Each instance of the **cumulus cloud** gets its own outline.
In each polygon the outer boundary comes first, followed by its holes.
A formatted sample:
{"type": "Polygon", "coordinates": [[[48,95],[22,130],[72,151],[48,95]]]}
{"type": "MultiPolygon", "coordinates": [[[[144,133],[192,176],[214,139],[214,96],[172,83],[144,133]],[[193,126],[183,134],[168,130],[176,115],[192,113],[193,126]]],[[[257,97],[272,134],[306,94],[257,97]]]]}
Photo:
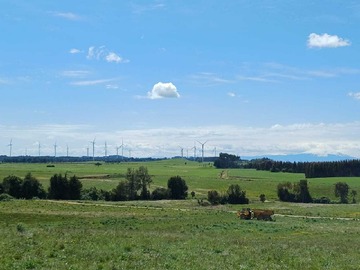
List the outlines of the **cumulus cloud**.
{"type": "Polygon", "coordinates": [[[315,33],[311,33],[308,38],[307,44],[309,48],[335,48],[339,47],[350,46],[350,41],[337,36],[338,35],[330,35],[326,33],[320,35],[315,33]]]}
{"type": "Polygon", "coordinates": [[[108,53],[105,57],[106,61],[109,62],[121,63],[123,60],[122,58],[115,53],[113,52],[108,53]]]}
{"type": "Polygon", "coordinates": [[[349,96],[357,100],[360,100],[360,92],[351,92],[347,94],[349,95],[347,96],[349,96]]]}
{"type": "Polygon", "coordinates": [[[153,86],[152,90],[148,92],[148,98],[152,99],[171,98],[179,98],[180,96],[175,85],[170,82],[168,83],[159,82],[153,86]]]}
{"type": "Polygon", "coordinates": [[[110,63],[114,62],[115,63],[127,63],[130,61],[121,57],[116,53],[107,49],[105,46],[96,47],[94,46],[90,46],[88,50],[87,59],[92,60],[102,60],[106,61],[110,63]]]}

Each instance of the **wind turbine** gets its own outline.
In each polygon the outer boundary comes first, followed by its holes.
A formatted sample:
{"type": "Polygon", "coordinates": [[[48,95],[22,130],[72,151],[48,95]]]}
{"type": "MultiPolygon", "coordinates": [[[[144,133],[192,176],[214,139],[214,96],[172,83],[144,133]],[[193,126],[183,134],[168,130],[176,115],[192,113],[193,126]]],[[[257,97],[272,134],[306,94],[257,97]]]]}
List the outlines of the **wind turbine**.
{"type": "Polygon", "coordinates": [[[204,141],[206,142],[202,143],[199,141],[197,141],[201,144],[202,148],[202,152],[201,150],[202,154],[202,163],[204,160],[204,145],[209,141],[204,141]]]}
{"type": "Polygon", "coordinates": [[[86,150],[87,148],[87,157],[89,157],[89,146],[87,146],[86,150]]]}
{"type": "Polygon", "coordinates": [[[105,157],[107,157],[107,142],[105,140],[105,147],[104,145],[105,153],[105,157]]]}
{"type": "Polygon", "coordinates": [[[94,162],[94,158],[95,146],[96,136],[93,141],[89,143],[92,143],[92,150],[93,156],[93,160],[94,162]]]}
{"type": "Polygon", "coordinates": [[[38,154],[40,158],[41,150],[41,145],[39,141],[38,144],[38,154]]]}
{"type": "Polygon", "coordinates": [[[121,143],[122,153],[122,160],[124,157],[123,151],[124,149],[123,138],[122,140],[122,145],[121,143]]]}
{"type": "Polygon", "coordinates": [[[54,156],[56,159],[56,156],[57,144],[55,141],[54,148],[54,156]]]}
{"type": "Polygon", "coordinates": [[[123,140],[122,143],[120,146],[116,146],[117,156],[118,159],[119,157],[119,153],[118,152],[121,147],[122,149],[122,159],[123,157],[123,140]]]}
{"type": "Polygon", "coordinates": [[[12,154],[12,147],[13,143],[12,145],[12,140],[11,138],[9,145],[8,144],[10,153],[9,157],[10,156],[11,158],[12,154]]]}
{"type": "Polygon", "coordinates": [[[193,148],[194,152],[194,162],[196,159],[196,149],[197,151],[196,146],[194,143],[194,147],[193,147],[189,150],[192,150],[193,148]]]}
{"type": "Polygon", "coordinates": [[[216,157],[217,150],[215,146],[214,149],[214,156],[216,157]]]}
{"type": "Polygon", "coordinates": [[[67,158],[69,155],[69,148],[67,144],[67,158]]]}
{"type": "Polygon", "coordinates": [[[180,146],[179,147],[181,150],[181,158],[183,158],[183,152],[184,148],[180,146]]]}

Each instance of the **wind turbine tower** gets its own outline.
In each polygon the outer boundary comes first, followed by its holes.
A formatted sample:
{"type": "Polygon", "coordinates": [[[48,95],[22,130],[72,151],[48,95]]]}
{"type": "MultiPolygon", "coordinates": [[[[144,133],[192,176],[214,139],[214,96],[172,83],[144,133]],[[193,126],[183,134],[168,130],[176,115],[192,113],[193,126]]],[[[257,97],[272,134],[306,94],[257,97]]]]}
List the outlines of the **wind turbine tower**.
{"type": "Polygon", "coordinates": [[[180,146],[179,147],[181,150],[181,158],[183,158],[183,152],[184,148],[180,146]]]}
{"type": "Polygon", "coordinates": [[[92,148],[93,160],[94,162],[94,158],[95,146],[95,142],[96,138],[93,138],[95,139],[91,142],[92,144],[92,148]]]}
{"type": "Polygon", "coordinates": [[[54,148],[54,156],[56,159],[57,150],[56,152],[57,148],[57,144],[55,141],[54,148]]]}
{"type": "Polygon", "coordinates": [[[122,160],[123,158],[123,141],[121,145],[116,147],[117,155],[117,160],[119,157],[119,153],[118,153],[120,148],[122,148],[122,160]]]}
{"type": "Polygon", "coordinates": [[[87,157],[89,157],[89,146],[87,146],[86,150],[87,148],[87,157]]]}
{"type": "Polygon", "coordinates": [[[107,142],[105,140],[105,148],[104,146],[105,152],[105,157],[107,157],[107,142]]]}
{"type": "Polygon", "coordinates": [[[204,141],[206,142],[202,143],[199,141],[197,141],[201,144],[202,150],[201,148],[202,158],[202,163],[204,160],[204,145],[209,141],[204,141]]]}
{"type": "Polygon", "coordinates": [[[196,146],[195,144],[194,147],[189,150],[192,150],[193,148],[194,152],[194,162],[196,159],[196,149],[197,151],[196,146]]]}
{"type": "Polygon", "coordinates": [[[12,154],[12,147],[13,143],[12,145],[12,140],[11,138],[9,145],[8,144],[9,148],[9,153],[10,151],[9,155],[11,158],[12,154]]]}
{"type": "Polygon", "coordinates": [[[39,141],[38,143],[38,154],[39,158],[41,154],[41,145],[39,141]]]}
{"type": "Polygon", "coordinates": [[[121,143],[122,153],[122,160],[124,158],[124,154],[123,153],[124,149],[123,138],[122,140],[122,145],[121,143]]]}

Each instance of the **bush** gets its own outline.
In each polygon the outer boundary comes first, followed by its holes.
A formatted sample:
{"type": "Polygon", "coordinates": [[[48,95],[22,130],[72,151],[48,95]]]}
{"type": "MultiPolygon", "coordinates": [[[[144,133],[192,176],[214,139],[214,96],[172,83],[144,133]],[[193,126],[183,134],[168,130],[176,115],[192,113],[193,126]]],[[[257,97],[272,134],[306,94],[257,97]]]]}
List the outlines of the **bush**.
{"type": "Polygon", "coordinates": [[[17,176],[11,175],[4,178],[2,186],[3,186],[3,193],[6,193],[10,195],[15,198],[20,198],[22,194],[22,184],[23,180],[17,176]]]}
{"type": "Polygon", "coordinates": [[[233,204],[248,204],[250,199],[246,198],[246,191],[242,191],[239,185],[237,184],[232,184],[234,185],[230,185],[227,191],[228,198],[227,199],[228,203],[233,204]]]}
{"type": "Polygon", "coordinates": [[[95,188],[97,187],[90,187],[92,188],[82,190],[81,197],[82,200],[91,200],[95,201],[102,200],[110,200],[110,193],[107,191],[100,189],[95,188]]]}
{"type": "Polygon", "coordinates": [[[281,183],[278,184],[277,189],[277,193],[278,197],[281,201],[288,202],[296,202],[309,203],[313,201],[308,189],[307,180],[300,180],[299,183],[295,183],[293,184],[289,182],[281,183]]]}
{"type": "Polygon", "coordinates": [[[322,198],[317,198],[313,200],[313,203],[326,204],[330,204],[331,202],[331,200],[327,197],[320,197],[322,198]]]}
{"type": "Polygon", "coordinates": [[[9,201],[14,199],[15,198],[10,195],[6,193],[2,193],[1,195],[0,193],[0,201],[9,201]]]}
{"type": "MultiPolygon", "coordinates": [[[[112,190],[111,195],[111,200],[114,201],[125,201],[130,199],[129,196],[130,192],[129,191],[129,182],[127,181],[121,181],[116,188],[112,190]]],[[[131,199],[133,199],[132,197],[131,199]]]]}
{"type": "Polygon", "coordinates": [[[336,197],[340,197],[340,203],[348,203],[348,199],[349,187],[347,183],[343,182],[337,182],[335,185],[335,195],[336,197]]]}
{"type": "Polygon", "coordinates": [[[222,196],[215,190],[211,190],[209,191],[208,192],[208,200],[212,205],[216,205],[220,204],[222,200],[222,196]]]}
{"type": "Polygon", "coordinates": [[[168,199],[169,197],[169,190],[165,188],[161,187],[157,187],[159,188],[154,189],[151,195],[151,198],[154,200],[159,200],[168,199]]]}
{"type": "Polygon", "coordinates": [[[186,198],[188,194],[187,193],[188,187],[186,184],[185,180],[183,179],[179,176],[174,176],[169,179],[168,182],[169,195],[170,199],[184,199],[186,198]]]}

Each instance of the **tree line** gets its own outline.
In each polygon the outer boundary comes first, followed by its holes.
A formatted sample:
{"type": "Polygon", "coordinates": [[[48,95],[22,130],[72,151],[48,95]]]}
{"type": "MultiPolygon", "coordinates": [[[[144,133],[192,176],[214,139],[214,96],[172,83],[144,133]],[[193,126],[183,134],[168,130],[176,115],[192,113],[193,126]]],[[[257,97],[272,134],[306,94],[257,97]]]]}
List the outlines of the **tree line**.
{"type": "MultiPolygon", "coordinates": [[[[313,198],[310,194],[308,187],[307,180],[300,180],[299,183],[293,183],[289,182],[279,183],[277,187],[277,194],[280,201],[288,202],[309,203],[322,203],[324,204],[331,203],[330,199],[326,197],[317,198],[313,198]]],[[[349,203],[349,192],[352,197],[352,203],[356,203],[356,198],[357,192],[352,189],[350,193],[350,188],[348,184],[344,182],[336,182],[334,189],[334,193],[335,197],[339,198],[341,203],[349,203]]]]}
{"type": "Polygon", "coordinates": [[[185,180],[179,176],[174,176],[169,178],[167,184],[167,188],[159,187],[150,192],[150,186],[152,179],[146,167],[140,166],[138,169],[128,168],[126,173],[125,180],[120,181],[118,185],[113,189],[109,191],[93,187],[84,189],[82,184],[78,177],[74,176],[68,177],[67,175],[55,174],[51,177],[48,190],[46,191],[40,182],[30,172],[23,178],[12,175],[5,177],[0,185],[0,196],[4,199],[8,198],[27,199],[39,198],[40,199],[71,200],[98,200],[115,201],[142,200],[181,199],[185,199],[188,195],[188,187],[185,180]]]}
{"type": "Polygon", "coordinates": [[[258,170],[262,170],[274,172],[304,173],[306,178],[336,177],[360,177],[360,160],[350,160],[327,162],[288,162],[276,161],[266,158],[258,159],[252,160],[248,162],[241,167],[246,168],[250,168],[258,170]]]}

